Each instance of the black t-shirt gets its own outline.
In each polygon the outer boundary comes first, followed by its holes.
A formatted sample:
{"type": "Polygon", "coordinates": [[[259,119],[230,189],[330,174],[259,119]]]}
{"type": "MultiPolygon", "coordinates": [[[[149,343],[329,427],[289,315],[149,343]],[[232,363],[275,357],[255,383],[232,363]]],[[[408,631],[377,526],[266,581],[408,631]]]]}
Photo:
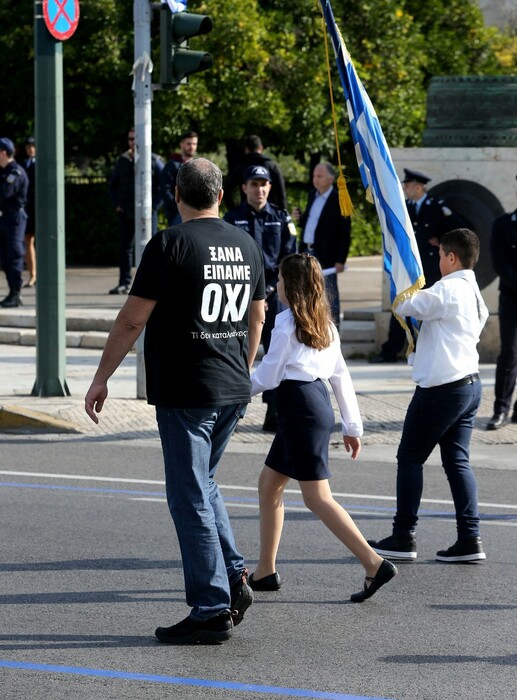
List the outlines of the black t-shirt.
{"type": "Polygon", "coordinates": [[[203,218],[192,220],[157,233],[146,246],[131,289],[131,295],[158,300],[146,325],[144,347],[148,404],[175,407],[194,407],[219,406],[251,401],[248,362],[248,318],[251,301],[266,298],[261,249],[252,238],[239,229],[217,218],[203,218]]]}

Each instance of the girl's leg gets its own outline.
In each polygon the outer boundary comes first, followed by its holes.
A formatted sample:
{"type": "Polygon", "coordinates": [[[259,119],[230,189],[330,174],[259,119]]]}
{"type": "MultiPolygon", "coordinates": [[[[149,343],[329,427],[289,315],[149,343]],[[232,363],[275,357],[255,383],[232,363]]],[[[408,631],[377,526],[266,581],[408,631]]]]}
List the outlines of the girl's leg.
{"type": "Polygon", "coordinates": [[[352,553],[364,567],[367,576],[375,576],[383,560],[369,545],[350,516],[333,498],[329,485],[328,479],[323,480],[299,482],[306,506],[319,517],[326,526],[352,553]]]}
{"type": "Polygon", "coordinates": [[[265,465],[260,475],[258,484],[260,513],[260,552],[258,564],[253,574],[253,579],[258,580],[276,572],[276,558],[282,532],[284,520],[283,492],[289,478],[272,469],[265,465]]]}

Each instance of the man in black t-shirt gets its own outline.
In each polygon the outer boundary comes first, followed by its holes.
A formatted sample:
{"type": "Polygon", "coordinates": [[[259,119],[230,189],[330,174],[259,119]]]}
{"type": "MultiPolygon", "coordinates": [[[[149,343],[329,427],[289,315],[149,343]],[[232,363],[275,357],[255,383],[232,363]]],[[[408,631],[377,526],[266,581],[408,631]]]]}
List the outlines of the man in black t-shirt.
{"type": "Polygon", "coordinates": [[[185,163],[178,172],[176,198],[183,223],[157,233],[147,244],[130,293],[111,330],[96,373],[85,399],[85,410],[95,423],[107,396],[107,382],[145,327],[144,347],[148,403],[155,405],[165,464],[167,501],[176,529],[182,556],[187,602],[192,609],[189,616],[177,624],[155,630],[158,640],[169,643],[217,643],[230,638],[232,627],[240,623],[253,598],[242,556],[237,550],[229,518],[214,477],[226,445],[252,397],[249,374],[259,343],[264,317],[265,284],[261,249],[252,238],[219,218],[219,206],[222,196],[222,175],[218,167],[202,157],[185,163]]]}

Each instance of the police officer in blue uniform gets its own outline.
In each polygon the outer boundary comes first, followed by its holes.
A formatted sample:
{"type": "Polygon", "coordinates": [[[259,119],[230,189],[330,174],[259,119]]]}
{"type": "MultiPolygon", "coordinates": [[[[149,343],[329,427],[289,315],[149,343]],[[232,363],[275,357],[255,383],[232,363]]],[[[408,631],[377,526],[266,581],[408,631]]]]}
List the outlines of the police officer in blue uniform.
{"type": "Polygon", "coordinates": [[[20,291],[22,287],[22,275],[24,267],[25,245],[24,237],[27,219],[27,215],[25,211],[29,182],[27,175],[24,170],[14,159],[14,144],[10,139],[4,137],[0,139],[0,262],[5,273],[10,293],[0,302],[0,306],[4,308],[12,308],[20,306],[22,302],[20,291]]]}
{"type": "MultiPolygon", "coordinates": [[[[267,300],[266,318],[261,337],[261,341],[265,352],[268,350],[276,315],[283,309],[276,292],[276,286],[278,278],[278,265],[282,259],[296,250],[296,228],[288,212],[268,202],[268,198],[271,188],[271,175],[266,167],[259,165],[252,165],[245,170],[242,188],[246,198],[240,205],[225,214],[224,220],[242,229],[252,236],[262,249],[264,262],[267,300]]],[[[263,393],[263,401],[268,404],[263,430],[276,432],[276,411],[274,403],[274,391],[268,391],[263,393]]]]}
{"type": "MultiPolygon", "coordinates": [[[[423,173],[404,168],[405,177],[402,182],[406,200],[406,204],[413,227],[421,259],[426,288],[431,286],[441,278],[439,263],[439,243],[442,236],[448,231],[464,226],[465,222],[448,207],[442,199],[436,199],[427,195],[426,186],[432,179],[423,173]]],[[[404,330],[392,314],[390,321],[388,339],[382,346],[381,353],[369,359],[371,363],[387,363],[396,362],[406,343],[406,335],[404,330]]]]}

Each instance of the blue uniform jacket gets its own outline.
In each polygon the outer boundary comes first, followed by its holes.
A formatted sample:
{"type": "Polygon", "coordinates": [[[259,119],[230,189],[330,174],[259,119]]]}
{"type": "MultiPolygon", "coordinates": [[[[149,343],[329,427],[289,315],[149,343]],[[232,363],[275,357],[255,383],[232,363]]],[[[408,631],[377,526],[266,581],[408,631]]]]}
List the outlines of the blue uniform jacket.
{"type": "Polygon", "coordinates": [[[225,214],[224,220],[240,228],[250,234],[262,249],[264,262],[266,285],[276,285],[277,280],[278,266],[281,260],[288,255],[295,252],[296,244],[296,229],[289,212],[267,202],[264,208],[258,212],[251,207],[247,202],[243,203],[225,214]]]}

